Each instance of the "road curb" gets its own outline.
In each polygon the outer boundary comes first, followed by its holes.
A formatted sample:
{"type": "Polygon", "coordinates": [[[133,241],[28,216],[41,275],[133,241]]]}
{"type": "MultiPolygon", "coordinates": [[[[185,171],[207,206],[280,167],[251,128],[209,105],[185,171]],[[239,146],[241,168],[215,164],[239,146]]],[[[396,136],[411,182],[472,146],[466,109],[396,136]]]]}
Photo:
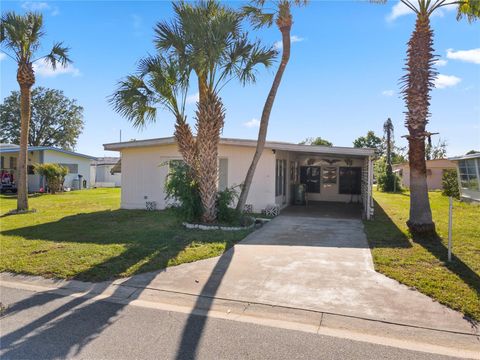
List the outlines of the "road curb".
{"type": "Polygon", "coordinates": [[[253,323],[260,325],[275,327],[349,339],[412,350],[466,358],[480,359],[480,335],[474,331],[467,333],[414,326],[327,312],[250,302],[204,296],[166,290],[107,283],[87,283],[78,281],[54,280],[37,277],[1,273],[0,278],[0,286],[36,292],[47,292],[63,296],[86,297],[93,301],[105,301],[123,304],[218,318],[229,320],[253,323]]]}

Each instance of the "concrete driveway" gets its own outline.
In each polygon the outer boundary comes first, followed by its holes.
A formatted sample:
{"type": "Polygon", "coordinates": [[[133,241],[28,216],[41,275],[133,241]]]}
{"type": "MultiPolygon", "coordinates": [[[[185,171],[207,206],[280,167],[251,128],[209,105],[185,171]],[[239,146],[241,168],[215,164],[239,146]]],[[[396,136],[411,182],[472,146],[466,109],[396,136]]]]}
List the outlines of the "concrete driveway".
{"type": "Polygon", "coordinates": [[[137,275],[129,279],[118,280],[117,284],[126,281],[132,286],[143,286],[153,289],[160,289],[219,298],[286,306],[432,328],[466,332],[471,332],[471,324],[464,320],[460,314],[405,286],[374,271],[372,259],[363,229],[363,225],[360,219],[337,219],[301,216],[296,215],[281,215],[219,257],[173,267],[160,272],[137,275]]]}

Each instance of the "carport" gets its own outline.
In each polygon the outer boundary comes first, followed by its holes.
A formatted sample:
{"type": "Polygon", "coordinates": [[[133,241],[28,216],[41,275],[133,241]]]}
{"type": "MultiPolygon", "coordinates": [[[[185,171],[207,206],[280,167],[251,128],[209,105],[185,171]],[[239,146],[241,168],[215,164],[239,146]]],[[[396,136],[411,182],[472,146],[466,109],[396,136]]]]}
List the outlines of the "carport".
{"type": "Polygon", "coordinates": [[[361,218],[370,219],[373,215],[373,202],[372,195],[374,150],[369,148],[357,148],[301,145],[281,143],[269,143],[270,147],[275,155],[275,201],[284,213],[295,215],[337,218],[361,218]]]}

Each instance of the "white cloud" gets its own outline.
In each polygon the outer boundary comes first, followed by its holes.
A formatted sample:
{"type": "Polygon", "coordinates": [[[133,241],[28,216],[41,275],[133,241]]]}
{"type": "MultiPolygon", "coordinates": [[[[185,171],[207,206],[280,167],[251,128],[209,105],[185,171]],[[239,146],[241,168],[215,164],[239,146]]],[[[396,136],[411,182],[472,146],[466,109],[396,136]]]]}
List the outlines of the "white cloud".
{"type": "Polygon", "coordinates": [[[30,1],[29,1],[25,2],[24,1],[21,5],[22,8],[26,10],[36,11],[48,9],[51,7],[46,2],[30,1]]]}
{"type": "Polygon", "coordinates": [[[243,125],[249,128],[252,128],[259,127],[260,123],[259,119],[253,118],[251,120],[243,123],[243,125]]]}
{"type": "MultiPolygon", "coordinates": [[[[296,35],[292,35],[290,39],[291,39],[291,43],[295,43],[304,41],[305,39],[296,35]]],[[[278,50],[279,50],[283,48],[283,44],[282,41],[277,41],[276,43],[275,41],[274,48],[278,50]]]]}
{"type": "Polygon", "coordinates": [[[434,62],[434,64],[438,67],[442,67],[447,65],[448,61],[443,59],[439,59],[434,62]]]}
{"type": "Polygon", "coordinates": [[[29,11],[50,11],[50,16],[55,16],[59,15],[60,12],[58,7],[49,5],[47,2],[33,1],[25,1],[27,2],[22,2],[21,7],[26,10],[29,11]]]}
{"type": "Polygon", "coordinates": [[[452,59],[478,64],[480,64],[480,48],[474,48],[476,49],[464,50],[460,50],[456,51],[452,49],[448,49],[447,52],[447,58],[452,59]]]}
{"type": "Polygon", "coordinates": [[[66,74],[70,74],[75,77],[81,75],[80,70],[71,64],[69,64],[65,67],[60,66],[62,65],[57,66],[54,71],[50,64],[45,61],[41,60],[33,64],[33,66],[35,73],[43,77],[55,77],[59,75],[66,74]]]}
{"type": "Polygon", "coordinates": [[[384,90],[383,92],[382,90],[382,95],[385,96],[390,97],[394,95],[395,93],[395,91],[393,90],[384,90]]]}
{"type": "Polygon", "coordinates": [[[455,86],[461,82],[461,78],[451,75],[449,75],[439,74],[435,80],[435,82],[434,80],[435,88],[441,89],[455,86]]]}
{"type": "Polygon", "coordinates": [[[196,104],[199,100],[199,92],[192,94],[187,96],[186,100],[186,104],[196,104]]]}
{"type": "MultiPolygon", "coordinates": [[[[398,18],[405,15],[409,15],[415,13],[401,1],[398,1],[392,8],[390,13],[387,15],[386,19],[388,22],[392,22],[398,18]]],[[[435,11],[432,15],[433,16],[443,17],[446,12],[454,10],[457,8],[458,4],[455,3],[451,3],[440,8],[435,11]]]]}
{"type": "Polygon", "coordinates": [[[413,12],[410,8],[403,3],[404,2],[399,1],[398,3],[393,6],[391,11],[389,15],[386,18],[387,21],[391,22],[400,17],[405,15],[412,14],[413,12]]]}
{"type": "Polygon", "coordinates": [[[2,52],[0,52],[0,61],[1,61],[6,58],[6,54],[2,52]]]}

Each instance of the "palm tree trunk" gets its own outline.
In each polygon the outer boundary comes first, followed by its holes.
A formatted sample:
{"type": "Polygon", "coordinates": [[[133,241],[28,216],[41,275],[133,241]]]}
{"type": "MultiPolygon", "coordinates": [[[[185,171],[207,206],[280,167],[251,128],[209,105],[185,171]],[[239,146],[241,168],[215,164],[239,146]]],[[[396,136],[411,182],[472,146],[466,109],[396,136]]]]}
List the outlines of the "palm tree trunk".
{"type": "Polygon", "coordinates": [[[291,41],[290,35],[291,25],[291,16],[290,21],[285,25],[280,27],[282,38],[283,49],[282,52],[282,58],[264,106],[260,123],[257,144],[255,153],[243,184],[241,192],[236,206],[237,211],[243,211],[248,195],[256,168],[263,152],[266,140],[269,120],[275,99],[277,91],[280,85],[282,78],[290,57],[291,41]]]}
{"type": "Polygon", "coordinates": [[[20,145],[19,154],[17,165],[17,211],[24,211],[28,210],[28,190],[27,167],[28,145],[28,139],[31,110],[30,106],[31,100],[31,87],[27,85],[20,85],[21,119],[20,145]]]}
{"type": "Polygon", "coordinates": [[[195,173],[197,170],[197,159],[196,142],[190,127],[184,118],[177,118],[175,126],[175,130],[174,135],[178,145],[179,151],[182,155],[185,162],[191,169],[195,173]]]}
{"type": "Polygon", "coordinates": [[[218,147],[220,138],[220,134],[223,127],[225,114],[222,102],[215,94],[207,93],[205,96],[204,101],[199,103],[199,107],[197,111],[197,146],[198,164],[197,179],[199,186],[200,196],[203,208],[202,221],[209,223],[215,222],[216,216],[216,204],[217,190],[218,168],[218,147]]]}
{"type": "Polygon", "coordinates": [[[430,92],[436,73],[433,69],[433,32],[430,27],[430,22],[427,15],[421,12],[417,16],[415,29],[408,44],[407,68],[407,74],[404,79],[405,83],[404,96],[407,105],[406,124],[409,131],[409,138],[410,193],[410,214],[407,224],[412,234],[425,235],[431,235],[435,233],[435,224],[433,223],[431,210],[429,201],[426,174],[425,149],[426,126],[429,116],[430,92]]]}

